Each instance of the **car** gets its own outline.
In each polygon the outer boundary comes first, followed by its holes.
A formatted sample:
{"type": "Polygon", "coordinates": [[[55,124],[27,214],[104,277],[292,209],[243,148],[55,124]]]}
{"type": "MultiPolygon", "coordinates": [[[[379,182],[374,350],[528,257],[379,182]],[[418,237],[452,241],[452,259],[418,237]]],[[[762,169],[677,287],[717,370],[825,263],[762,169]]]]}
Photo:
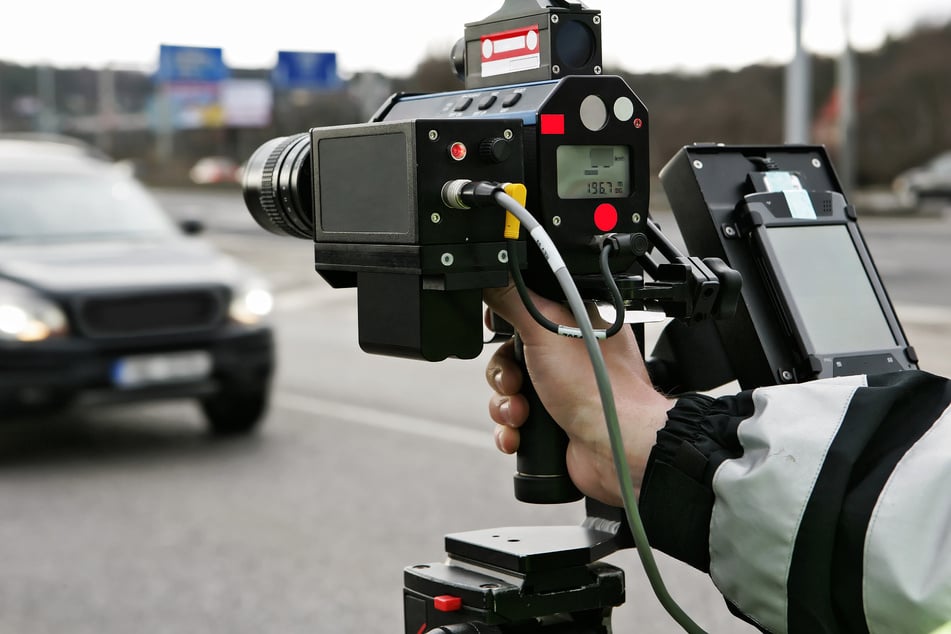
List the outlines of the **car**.
{"type": "Polygon", "coordinates": [[[951,150],[940,154],[921,166],[912,168],[901,173],[893,180],[893,189],[901,204],[910,208],[916,208],[929,202],[946,203],[951,201],[951,150]]]}
{"type": "Polygon", "coordinates": [[[176,223],[129,170],[75,141],[0,136],[0,417],[86,404],[178,398],[198,400],[211,433],[222,435],[247,433],[257,428],[266,414],[275,362],[273,326],[269,321],[273,300],[267,281],[257,272],[221,252],[199,235],[199,221],[176,223]]]}
{"type": "Polygon", "coordinates": [[[240,166],[232,159],[222,156],[209,156],[200,159],[189,169],[189,177],[192,182],[199,185],[226,184],[232,184],[240,182],[240,166]]]}

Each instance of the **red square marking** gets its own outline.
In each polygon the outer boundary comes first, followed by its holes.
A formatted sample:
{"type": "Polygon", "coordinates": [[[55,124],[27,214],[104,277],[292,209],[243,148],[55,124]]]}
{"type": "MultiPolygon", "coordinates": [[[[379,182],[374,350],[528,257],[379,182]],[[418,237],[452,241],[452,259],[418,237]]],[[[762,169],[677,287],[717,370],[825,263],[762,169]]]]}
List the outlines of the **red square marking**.
{"type": "Polygon", "coordinates": [[[541,134],[546,135],[563,135],[565,132],[565,123],[563,114],[541,114],[540,118],[541,134]]]}

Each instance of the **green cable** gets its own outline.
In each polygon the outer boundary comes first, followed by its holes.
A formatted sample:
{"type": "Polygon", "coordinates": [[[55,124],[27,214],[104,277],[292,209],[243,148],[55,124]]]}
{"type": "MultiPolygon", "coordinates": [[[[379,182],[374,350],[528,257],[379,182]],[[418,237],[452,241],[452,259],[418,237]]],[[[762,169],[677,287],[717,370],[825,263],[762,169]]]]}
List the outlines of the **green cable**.
{"type": "Polygon", "coordinates": [[[547,232],[527,210],[513,198],[503,192],[497,192],[494,197],[499,205],[516,216],[545,254],[583,335],[583,339],[592,363],[606,421],[614,463],[618,476],[624,508],[634,539],[636,549],[652,589],[663,607],[683,629],[691,634],[707,634],[704,630],[694,622],[671,596],[664,583],[649,545],[638,508],[629,466],[624,451],[619,421],[608,372],[598,341],[578,289],[547,232]]]}

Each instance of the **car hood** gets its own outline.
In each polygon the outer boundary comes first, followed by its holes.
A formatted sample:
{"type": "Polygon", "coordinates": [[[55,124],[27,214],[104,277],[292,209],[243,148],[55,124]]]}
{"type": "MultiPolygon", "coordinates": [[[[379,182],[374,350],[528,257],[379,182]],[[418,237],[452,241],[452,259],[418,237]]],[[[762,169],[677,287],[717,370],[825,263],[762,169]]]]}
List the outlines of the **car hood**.
{"type": "Polygon", "coordinates": [[[132,287],[159,287],[213,283],[230,285],[247,278],[250,272],[247,268],[200,240],[185,238],[167,238],[143,240],[100,240],[77,243],[58,243],[54,242],[29,244],[0,243],[0,276],[17,280],[39,289],[54,293],[132,287]]]}

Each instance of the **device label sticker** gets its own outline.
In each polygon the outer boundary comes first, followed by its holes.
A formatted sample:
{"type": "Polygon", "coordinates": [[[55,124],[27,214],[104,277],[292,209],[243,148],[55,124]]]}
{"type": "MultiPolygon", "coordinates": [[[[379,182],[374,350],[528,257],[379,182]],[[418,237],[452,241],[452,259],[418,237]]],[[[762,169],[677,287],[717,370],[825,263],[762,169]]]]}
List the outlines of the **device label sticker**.
{"type": "Polygon", "coordinates": [[[539,35],[538,24],[531,26],[492,34],[481,37],[481,71],[482,77],[488,77],[540,68],[541,62],[539,44],[539,35]]]}
{"type": "Polygon", "coordinates": [[[801,181],[797,175],[789,172],[781,171],[773,171],[764,173],[764,179],[768,190],[774,192],[782,192],[786,200],[787,205],[790,211],[791,217],[801,219],[816,219],[817,216],[808,192],[803,189],[801,181]]]}
{"type": "Polygon", "coordinates": [[[787,190],[783,192],[792,217],[800,219],[816,219],[817,215],[808,192],[804,190],[787,190]]]}

